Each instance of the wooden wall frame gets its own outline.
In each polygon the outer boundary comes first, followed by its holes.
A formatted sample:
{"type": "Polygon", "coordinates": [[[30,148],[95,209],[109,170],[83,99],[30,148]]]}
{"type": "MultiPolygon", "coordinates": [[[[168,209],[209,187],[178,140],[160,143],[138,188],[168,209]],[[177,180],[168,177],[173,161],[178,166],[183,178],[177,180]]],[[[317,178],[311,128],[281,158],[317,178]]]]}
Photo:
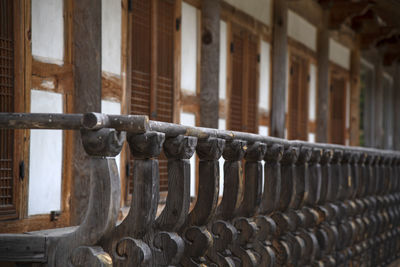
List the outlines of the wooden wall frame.
{"type": "MultiPolygon", "coordinates": [[[[18,0],[14,2],[14,18],[16,38],[16,73],[15,86],[23,90],[16,90],[16,112],[30,112],[30,91],[34,88],[40,90],[50,91],[64,94],[63,95],[64,112],[71,113],[74,111],[73,106],[73,91],[72,50],[73,42],[72,38],[73,0],[64,0],[63,8],[64,22],[64,64],[61,66],[54,64],[41,62],[32,58],[31,43],[31,1],[18,0]],[[41,85],[46,81],[50,81],[54,84],[54,88],[49,88],[41,85]]],[[[0,221],[0,232],[4,233],[34,231],[35,230],[46,229],[69,226],[70,210],[69,200],[71,192],[72,166],[72,155],[73,131],[65,131],[63,134],[63,152],[61,206],[61,215],[52,222],[50,218],[50,214],[43,214],[28,216],[29,156],[29,150],[30,130],[17,130],[16,133],[19,142],[15,142],[15,151],[18,151],[15,164],[19,164],[22,159],[25,163],[25,178],[22,182],[18,180],[18,215],[14,221],[0,221]]]]}
{"type": "MultiPolygon", "coordinates": [[[[349,70],[346,69],[340,66],[333,62],[330,62],[329,75],[329,84],[331,89],[333,79],[343,79],[344,81],[345,86],[344,91],[344,100],[345,102],[343,106],[344,111],[344,115],[343,126],[344,132],[343,134],[344,142],[344,146],[349,137],[349,130],[346,126],[346,121],[349,114],[347,104],[347,91],[349,86],[350,74],[349,70]]],[[[328,137],[329,143],[332,143],[332,131],[330,127],[331,125],[331,116],[332,106],[331,97],[331,93],[330,91],[329,102],[329,115],[330,113],[328,124],[328,137]]]]}
{"type": "MultiPolygon", "coordinates": [[[[288,81],[288,101],[287,106],[288,104],[288,109],[286,121],[286,126],[288,138],[290,134],[290,126],[291,114],[289,111],[291,104],[291,96],[293,93],[291,90],[292,87],[291,70],[294,58],[297,58],[304,62],[301,67],[305,67],[305,70],[300,71],[306,73],[300,73],[300,82],[297,86],[304,86],[305,88],[298,88],[302,93],[302,89],[306,92],[306,101],[302,108],[306,108],[307,118],[306,132],[307,142],[308,138],[308,134],[310,133],[309,124],[310,123],[309,118],[309,95],[310,87],[309,89],[310,83],[310,64],[311,59],[312,59],[310,55],[306,54],[301,50],[289,46],[289,53],[288,57],[289,63],[288,67],[289,69],[288,76],[289,74],[288,81]],[[307,80],[306,81],[302,80],[301,74],[305,75],[307,80]]],[[[294,139],[300,139],[297,135],[294,139]]]]}

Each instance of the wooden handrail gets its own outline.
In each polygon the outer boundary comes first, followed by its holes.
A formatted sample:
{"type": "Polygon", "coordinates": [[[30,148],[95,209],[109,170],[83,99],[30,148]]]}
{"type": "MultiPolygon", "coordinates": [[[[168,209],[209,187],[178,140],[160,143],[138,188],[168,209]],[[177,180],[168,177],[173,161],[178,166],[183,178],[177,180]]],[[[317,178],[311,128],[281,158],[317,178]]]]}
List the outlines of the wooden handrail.
{"type": "Polygon", "coordinates": [[[78,227],[47,236],[44,232],[14,235],[0,235],[0,261],[18,261],[18,254],[25,261],[39,261],[56,266],[97,264],[121,266],[166,266],[170,265],[195,266],[346,266],[383,266],[400,257],[400,153],[396,151],[284,140],[255,134],[187,126],[148,120],[146,116],[108,115],[95,113],[81,114],[24,114],[0,113],[0,128],[27,129],[80,129],[86,152],[93,158],[91,194],[86,220],[78,227]],[[129,213],[122,223],[116,225],[116,216],[119,205],[119,181],[112,158],[119,152],[126,137],[134,162],[134,192],[129,213]],[[168,193],[166,205],[160,216],[156,217],[159,193],[159,173],[158,156],[163,151],[168,160],[168,193]],[[190,160],[195,150],[199,160],[198,198],[190,212],[190,160]],[[24,241],[48,244],[35,255],[21,248],[20,244],[24,241]],[[224,189],[222,199],[219,204],[219,158],[224,157],[224,189]]]}

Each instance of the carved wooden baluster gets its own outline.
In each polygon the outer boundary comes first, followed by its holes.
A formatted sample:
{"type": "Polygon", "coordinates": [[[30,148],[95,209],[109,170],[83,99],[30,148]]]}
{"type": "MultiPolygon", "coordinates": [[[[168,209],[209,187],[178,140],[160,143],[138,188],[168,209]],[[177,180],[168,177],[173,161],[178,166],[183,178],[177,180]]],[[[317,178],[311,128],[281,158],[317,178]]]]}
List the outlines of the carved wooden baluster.
{"type": "Polygon", "coordinates": [[[160,154],[164,140],[164,134],[156,132],[148,132],[144,134],[129,134],[127,139],[129,144],[131,153],[134,158],[133,171],[134,186],[132,196],[131,206],[128,214],[124,220],[108,235],[100,243],[109,251],[113,258],[114,266],[152,266],[152,260],[151,243],[149,235],[154,224],[158,204],[159,194],[159,168],[158,161],[156,157],[160,154]]]}
{"type": "Polygon", "coordinates": [[[156,221],[154,229],[153,248],[153,256],[155,264],[164,266],[175,265],[179,263],[184,250],[184,241],[176,233],[184,223],[189,210],[190,202],[190,164],[189,159],[193,156],[197,142],[197,138],[193,137],[179,135],[179,136],[167,138],[164,144],[164,152],[168,160],[168,193],[165,207],[156,221]]]}
{"type": "Polygon", "coordinates": [[[384,192],[383,198],[384,208],[384,213],[385,223],[383,237],[383,248],[384,252],[383,254],[384,264],[389,264],[391,261],[391,241],[392,237],[391,230],[393,223],[393,211],[391,205],[392,199],[391,201],[391,196],[392,176],[392,162],[393,158],[390,153],[386,152],[385,155],[384,167],[385,169],[384,192]]]}
{"type": "Polygon", "coordinates": [[[377,205],[378,209],[377,213],[378,219],[378,231],[375,238],[377,253],[377,262],[380,264],[384,259],[384,243],[383,234],[385,230],[386,221],[385,214],[384,192],[385,190],[385,164],[386,158],[384,154],[380,152],[380,159],[376,167],[378,175],[377,177],[378,185],[378,190],[376,198],[377,200],[377,205]]]}
{"type": "Polygon", "coordinates": [[[365,223],[366,213],[366,204],[365,199],[367,191],[368,182],[367,169],[365,165],[366,153],[360,153],[359,158],[357,162],[358,174],[358,181],[357,186],[355,189],[355,203],[356,207],[355,212],[355,221],[357,233],[356,232],[355,242],[352,249],[354,261],[354,265],[361,265],[365,260],[363,256],[367,248],[365,239],[367,228],[367,224],[365,223]]]}
{"type": "Polygon", "coordinates": [[[399,186],[400,188],[399,173],[400,175],[398,168],[400,162],[400,158],[398,154],[398,152],[394,157],[393,164],[392,169],[393,167],[393,175],[394,183],[395,185],[393,190],[394,204],[393,203],[395,214],[394,235],[395,235],[394,240],[393,250],[394,250],[393,254],[395,258],[398,258],[400,253],[400,227],[399,229],[400,223],[400,199],[399,186]]]}
{"type": "Polygon", "coordinates": [[[349,200],[346,202],[348,206],[348,218],[351,228],[350,236],[351,234],[350,242],[348,246],[348,262],[354,266],[358,266],[360,261],[359,257],[362,249],[360,244],[364,229],[364,225],[361,219],[361,215],[363,211],[364,207],[363,203],[360,199],[363,188],[362,166],[363,160],[361,165],[360,161],[362,154],[356,151],[352,151],[352,156],[350,161],[351,165],[352,177],[352,183],[351,187],[349,200]]]}
{"type": "Polygon", "coordinates": [[[358,227],[356,219],[357,212],[357,204],[355,200],[359,184],[360,179],[358,161],[359,161],[360,153],[353,151],[347,151],[346,154],[349,154],[350,174],[352,175],[348,179],[348,190],[346,199],[345,203],[347,219],[349,227],[349,231],[346,252],[347,261],[351,264],[355,255],[355,248],[352,246],[356,243],[358,235],[358,227]]]}
{"type": "MultiPolygon", "coordinates": [[[[335,261],[331,254],[334,250],[336,242],[337,236],[337,228],[332,224],[333,214],[332,209],[328,206],[330,201],[334,200],[332,193],[331,186],[333,177],[331,171],[331,163],[333,152],[331,149],[323,149],[322,154],[320,158],[321,172],[321,188],[320,197],[318,201],[318,205],[317,209],[319,214],[320,221],[316,234],[320,251],[320,261],[316,264],[320,265],[331,266],[335,266],[335,261]],[[322,264],[320,263],[322,260],[322,264]]],[[[313,152],[312,162],[318,162],[318,152],[313,152]]]]}
{"type": "MultiPolygon", "coordinates": [[[[295,230],[291,232],[298,238],[302,239],[304,245],[301,249],[301,256],[299,260],[295,265],[300,266],[309,265],[315,258],[318,248],[318,243],[315,235],[309,228],[313,227],[316,222],[316,212],[304,207],[304,204],[308,202],[314,204],[315,200],[317,196],[316,192],[311,192],[311,179],[309,167],[309,162],[312,153],[312,149],[302,144],[299,148],[299,155],[296,162],[296,178],[294,182],[294,191],[292,195],[292,200],[289,206],[289,217],[293,221],[295,230]]],[[[320,184],[315,186],[320,187],[320,184]]]]}
{"type": "Polygon", "coordinates": [[[87,153],[91,156],[90,161],[91,174],[90,175],[90,191],[89,202],[85,217],[82,223],[77,228],[72,231],[67,231],[63,234],[56,234],[57,230],[47,236],[48,256],[48,266],[111,266],[112,262],[111,257],[100,247],[94,247],[103,235],[107,235],[113,228],[117,220],[120,200],[120,186],[118,172],[114,158],[109,158],[117,155],[121,150],[125,137],[125,133],[119,133],[114,130],[108,129],[104,129],[97,131],[81,131],[83,145],[87,153]]]}
{"type": "Polygon", "coordinates": [[[277,238],[276,223],[269,215],[279,209],[279,200],[281,188],[281,170],[280,161],[283,155],[283,146],[280,144],[270,144],[267,149],[264,159],[265,161],[265,169],[264,191],[261,202],[260,209],[260,214],[257,216],[255,221],[259,229],[257,236],[260,245],[257,250],[263,249],[264,253],[259,253],[264,256],[261,261],[264,264],[261,266],[275,266],[276,258],[275,252],[272,245],[272,239],[277,238]]]}
{"type": "Polygon", "coordinates": [[[339,232],[339,246],[340,250],[337,254],[337,263],[342,264],[347,264],[347,262],[351,256],[350,244],[351,244],[353,228],[350,218],[352,210],[351,202],[348,202],[352,192],[351,190],[353,181],[352,174],[352,168],[351,164],[352,160],[352,153],[348,151],[344,151],[343,156],[341,163],[341,167],[342,175],[339,183],[338,200],[337,204],[339,208],[338,226],[339,232]]]}
{"type": "MultiPolygon", "coordinates": [[[[241,164],[246,148],[246,142],[239,140],[231,140],[226,142],[223,154],[225,160],[224,165],[224,189],[221,202],[217,209],[216,216],[210,227],[213,235],[214,241],[213,247],[207,252],[207,257],[214,263],[219,266],[235,266],[236,264],[240,264],[240,259],[232,256],[231,248],[236,241],[237,235],[237,230],[231,223],[235,215],[235,211],[237,211],[240,205],[240,199],[242,195],[243,174],[241,164]]],[[[245,255],[250,259],[254,259],[255,257],[252,252],[248,250],[245,255]]]]}
{"type": "MultiPolygon", "coordinates": [[[[238,232],[238,237],[234,247],[232,248],[232,252],[242,260],[248,262],[241,262],[245,266],[256,266],[257,262],[261,261],[260,257],[269,257],[266,255],[255,254],[258,258],[249,262],[250,258],[244,253],[249,249],[254,252],[254,243],[258,242],[256,238],[257,232],[257,226],[252,217],[255,215],[259,208],[262,194],[262,166],[261,162],[266,152],[266,145],[259,142],[255,142],[247,145],[247,149],[245,153],[245,166],[244,173],[245,171],[244,185],[243,198],[239,208],[236,214],[237,218],[234,219],[234,225],[238,232]]],[[[260,253],[265,252],[260,250],[260,253]]]]}
{"type": "Polygon", "coordinates": [[[370,235],[370,248],[371,262],[371,266],[377,266],[379,261],[379,251],[378,242],[379,238],[378,237],[380,221],[379,211],[379,207],[378,203],[377,196],[379,192],[379,176],[380,172],[379,171],[379,167],[381,159],[381,154],[374,152],[374,159],[371,164],[372,174],[372,195],[370,199],[371,205],[371,212],[370,219],[373,223],[372,224],[373,226],[370,235]]]}
{"type": "Polygon", "coordinates": [[[363,175],[365,182],[366,186],[365,191],[365,195],[363,201],[365,208],[363,220],[365,226],[363,246],[363,253],[360,257],[365,260],[363,261],[368,265],[371,261],[371,255],[370,251],[371,247],[371,238],[375,223],[373,208],[373,194],[375,186],[374,187],[373,166],[375,158],[372,153],[366,153],[365,161],[364,166],[365,173],[363,175]]]}
{"type": "Polygon", "coordinates": [[[283,146],[279,144],[273,144],[268,146],[266,154],[264,159],[265,161],[265,171],[264,193],[262,197],[260,208],[260,214],[270,214],[275,211],[279,208],[279,203],[281,191],[281,166],[280,162],[282,158],[283,154],[283,146]]]}
{"type": "Polygon", "coordinates": [[[278,210],[274,212],[271,216],[277,226],[277,237],[273,241],[273,245],[277,258],[277,265],[295,264],[301,257],[302,249],[304,252],[304,241],[300,238],[295,236],[290,232],[295,231],[296,227],[295,222],[285,213],[288,209],[291,201],[295,183],[294,182],[296,178],[296,169],[295,162],[297,161],[298,153],[298,148],[293,146],[287,146],[284,151],[281,161],[281,191],[280,193],[278,210]]]}
{"type": "Polygon", "coordinates": [[[183,227],[181,227],[180,232],[185,241],[185,252],[180,264],[184,266],[199,266],[206,263],[205,255],[208,249],[212,246],[213,240],[211,233],[205,228],[215,214],[218,200],[219,182],[219,164],[218,160],[221,156],[225,145],[225,140],[212,137],[203,139],[199,139],[196,149],[197,154],[199,158],[199,183],[197,199],[196,203],[193,209],[187,217],[183,227]]]}
{"type": "Polygon", "coordinates": [[[317,238],[317,225],[320,224],[323,218],[317,204],[320,203],[321,196],[322,178],[322,174],[320,162],[322,154],[321,149],[317,148],[312,148],[309,161],[309,190],[308,195],[306,199],[306,206],[302,210],[305,218],[304,229],[309,245],[312,250],[308,251],[309,257],[308,264],[310,264],[317,259],[321,259],[320,249],[317,238]]]}
{"type": "Polygon", "coordinates": [[[331,255],[334,257],[335,265],[339,264],[341,260],[341,256],[339,253],[344,247],[341,240],[340,231],[342,216],[342,212],[340,206],[340,196],[344,193],[340,192],[343,191],[343,186],[339,185],[344,182],[343,181],[342,161],[343,155],[343,151],[338,149],[334,149],[331,164],[331,178],[330,183],[328,188],[327,199],[330,202],[325,206],[329,211],[331,218],[330,222],[330,226],[334,234],[335,238],[335,251],[331,255]]]}
{"type": "Polygon", "coordinates": [[[395,205],[396,201],[394,194],[394,189],[397,185],[396,184],[394,169],[394,163],[396,159],[394,155],[390,153],[389,158],[390,156],[390,162],[388,165],[390,177],[389,185],[390,184],[387,196],[388,202],[388,213],[390,222],[388,231],[387,236],[388,234],[387,249],[387,263],[393,262],[396,258],[395,256],[396,252],[395,247],[396,249],[396,234],[395,230],[397,222],[395,205]]]}

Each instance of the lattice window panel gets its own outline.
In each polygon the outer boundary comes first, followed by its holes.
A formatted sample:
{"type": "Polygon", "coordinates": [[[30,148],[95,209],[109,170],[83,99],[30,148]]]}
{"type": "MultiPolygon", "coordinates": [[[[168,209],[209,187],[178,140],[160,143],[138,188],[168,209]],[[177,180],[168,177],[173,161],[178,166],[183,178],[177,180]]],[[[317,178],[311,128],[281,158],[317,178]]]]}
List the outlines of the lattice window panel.
{"type": "MultiPolygon", "coordinates": [[[[14,58],[13,15],[13,0],[0,0],[0,112],[14,112],[14,58]]],[[[8,214],[15,210],[14,185],[13,155],[14,137],[14,132],[11,130],[0,130],[0,215],[8,214]]]]}
{"type": "MultiPolygon", "coordinates": [[[[152,118],[160,121],[169,122],[173,121],[174,59],[174,42],[175,20],[175,0],[157,0],[157,14],[153,14],[152,1],[146,0],[133,0],[132,51],[132,70],[131,103],[131,114],[138,114],[147,115],[152,118]],[[152,44],[152,16],[157,15],[156,36],[157,40],[156,44],[152,44]],[[157,69],[155,96],[151,93],[152,68],[154,67],[157,69]],[[156,66],[152,65],[152,45],[156,46],[157,53],[156,66]],[[155,110],[151,110],[151,102],[155,103],[155,110]]],[[[167,159],[163,153],[159,156],[160,184],[160,191],[166,191],[168,187],[167,159]]],[[[130,174],[129,192],[132,193],[133,187],[132,180],[132,174],[130,174]]]]}
{"type": "Polygon", "coordinates": [[[331,110],[330,115],[330,142],[336,144],[345,144],[345,121],[346,111],[345,107],[346,101],[346,80],[341,77],[332,77],[331,83],[330,102],[330,106],[331,110]]]}
{"type": "Polygon", "coordinates": [[[308,64],[307,60],[303,58],[296,55],[291,55],[290,72],[289,90],[288,125],[288,139],[308,140],[308,88],[309,84],[308,79],[308,64]]]}

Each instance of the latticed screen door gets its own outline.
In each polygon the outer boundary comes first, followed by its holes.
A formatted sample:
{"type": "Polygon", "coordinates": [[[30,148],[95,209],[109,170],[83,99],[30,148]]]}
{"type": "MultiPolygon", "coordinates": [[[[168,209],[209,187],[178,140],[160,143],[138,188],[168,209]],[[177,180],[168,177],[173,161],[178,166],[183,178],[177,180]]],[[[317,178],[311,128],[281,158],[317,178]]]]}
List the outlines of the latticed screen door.
{"type": "MultiPolygon", "coordinates": [[[[131,57],[132,61],[131,68],[131,105],[130,110],[132,114],[148,115],[152,119],[167,122],[173,122],[173,105],[174,75],[174,43],[175,21],[175,0],[132,0],[132,48],[131,57]]],[[[159,157],[160,173],[160,191],[166,191],[168,187],[167,160],[163,154],[159,157]]],[[[129,192],[132,193],[132,174],[130,174],[129,192]]]]}
{"type": "Polygon", "coordinates": [[[308,64],[307,60],[303,58],[296,55],[292,55],[290,59],[290,75],[289,86],[288,121],[288,139],[308,140],[308,135],[308,89],[309,85],[308,64]]]}
{"type": "MultiPolygon", "coordinates": [[[[13,0],[0,0],[0,112],[14,112],[14,54],[13,21],[13,0]]],[[[14,132],[11,130],[0,130],[0,218],[6,215],[15,213],[15,198],[13,161],[14,132]]]]}
{"type": "Polygon", "coordinates": [[[230,130],[258,133],[258,75],[258,61],[259,57],[258,50],[258,42],[257,38],[239,27],[234,27],[232,32],[231,53],[231,72],[232,82],[229,101],[228,126],[230,130]]]}
{"type": "Polygon", "coordinates": [[[329,127],[330,139],[330,143],[339,144],[345,144],[345,130],[346,108],[346,79],[343,77],[332,75],[330,93],[330,118],[329,127]]]}

